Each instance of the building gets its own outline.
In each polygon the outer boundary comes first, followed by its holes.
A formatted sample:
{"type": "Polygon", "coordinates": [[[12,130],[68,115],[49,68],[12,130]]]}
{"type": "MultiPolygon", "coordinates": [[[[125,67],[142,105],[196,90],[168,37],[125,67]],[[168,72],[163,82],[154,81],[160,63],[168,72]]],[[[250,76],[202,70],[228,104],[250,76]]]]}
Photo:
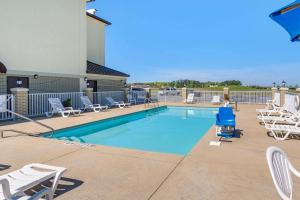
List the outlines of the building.
{"type": "Polygon", "coordinates": [[[122,90],[129,75],[107,67],[105,67],[105,28],[111,24],[111,23],[97,16],[94,9],[86,11],[86,3],[91,0],[14,0],[4,0],[0,2],[0,22],[1,26],[0,39],[0,93],[9,93],[11,88],[18,87],[22,87],[29,88],[29,92],[33,93],[72,92],[82,91],[85,87],[93,87],[94,91],[117,90],[122,90]]]}

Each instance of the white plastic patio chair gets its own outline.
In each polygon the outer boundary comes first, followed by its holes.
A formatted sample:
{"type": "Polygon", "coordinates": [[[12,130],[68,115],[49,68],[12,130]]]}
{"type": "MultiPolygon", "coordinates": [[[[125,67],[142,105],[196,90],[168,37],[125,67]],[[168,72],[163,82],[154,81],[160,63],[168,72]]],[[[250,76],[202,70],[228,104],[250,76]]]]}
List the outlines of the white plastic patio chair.
{"type": "Polygon", "coordinates": [[[79,115],[80,115],[81,111],[82,110],[75,110],[71,107],[64,107],[61,102],[60,99],[56,98],[48,98],[49,104],[50,102],[51,110],[51,111],[46,113],[46,116],[49,117],[50,117],[57,113],[61,114],[63,118],[69,117],[70,114],[79,115]]]}
{"type": "Polygon", "coordinates": [[[288,138],[290,134],[295,134],[300,135],[300,129],[299,124],[300,126],[300,121],[298,117],[297,122],[296,122],[293,124],[277,124],[277,121],[271,124],[265,124],[265,128],[270,131],[276,140],[284,140],[288,138]],[[284,134],[284,136],[283,137],[277,136],[280,134],[284,134]]]}
{"type": "Polygon", "coordinates": [[[185,102],[188,103],[195,103],[194,97],[194,93],[189,93],[187,98],[185,102]]]}
{"type": "Polygon", "coordinates": [[[271,146],[267,149],[266,154],[268,164],[273,181],[276,189],[279,195],[282,200],[292,200],[293,196],[293,181],[291,175],[291,173],[298,177],[300,177],[300,172],[297,171],[293,166],[286,155],[280,148],[271,146]]]}
{"type": "Polygon", "coordinates": [[[118,106],[119,108],[123,108],[128,107],[132,104],[128,103],[124,103],[123,101],[118,102],[113,99],[111,98],[113,97],[105,97],[108,102],[109,106],[113,107],[114,106],[118,106]]]}
{"type": "Polygon", "coordinates": [[[108,106],[102,106],[99,104],[92,104],[92,103],[88,97],[89,96],[82,96],[80,97],[82,102],[84,105],[84,110],[93,110],[95,112],[99,112],[105,110],[109,109],[108,108],[108,106]]]}
{"type": "Polygon", "coordinates": [[[47,165],[43,164],[34,163],[32,164],[26,165],[20,169],[1,176],[0,177],[0,185],[3,187],[0,187],[0,199],[38,199],[38,197],[46,197],[46,199],[53,199],[56,190],[58,185],[59,180],[61,179],[62,175],[66,170],[66,168],[47,165]],[[27,196],[24,192],[29,190],[35,187],[48,180],[53,180],[52,183],[51,188],[46,188],[40,191],[31,197],[27,196]]]}
{"type": "Polygon", "coordinates": [[[220,96],[213,96],[211,103],[214,104],[221,104],[220,96]]]}

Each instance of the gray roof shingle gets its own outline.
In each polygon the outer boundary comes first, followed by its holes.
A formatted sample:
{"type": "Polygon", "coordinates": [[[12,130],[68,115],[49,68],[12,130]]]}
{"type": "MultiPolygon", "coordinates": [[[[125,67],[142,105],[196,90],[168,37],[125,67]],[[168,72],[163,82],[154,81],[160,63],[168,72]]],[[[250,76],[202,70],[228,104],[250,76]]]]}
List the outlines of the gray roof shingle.
{"type": "Polygon", "coordinates": [[[129,77],[129,75],[125,73],[109,68],[92,62],[88,61],[87,62],[87,68],[86,73],[93,74],[98,74],[105,75],[114,76],[129,77]]]}

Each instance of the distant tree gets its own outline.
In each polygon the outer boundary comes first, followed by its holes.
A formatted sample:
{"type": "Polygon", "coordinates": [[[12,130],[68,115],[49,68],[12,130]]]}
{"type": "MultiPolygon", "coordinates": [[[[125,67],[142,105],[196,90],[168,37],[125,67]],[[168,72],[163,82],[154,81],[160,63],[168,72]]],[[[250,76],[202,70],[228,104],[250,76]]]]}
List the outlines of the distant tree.
{"type": "Polygon", "coordinates": [[[242,82],[238,80],[228,80],[221,82],[221,85],[225,86],[226,85],[231,86],[229,85],[234,86],[241,86],[242,84],[242,82]]]}

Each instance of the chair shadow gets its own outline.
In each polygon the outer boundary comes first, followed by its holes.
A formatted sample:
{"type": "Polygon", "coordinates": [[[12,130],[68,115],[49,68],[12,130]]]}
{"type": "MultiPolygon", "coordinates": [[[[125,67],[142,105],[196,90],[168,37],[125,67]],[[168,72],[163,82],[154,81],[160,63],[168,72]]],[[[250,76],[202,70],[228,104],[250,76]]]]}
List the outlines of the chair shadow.
{"type": "MultiPolygon", "coordinates": [[[[296,134],[291,134],[285,139],[288,140],[300,140],[300,135],[296,134]]],[[[269,132],[268,130],[267,135],[267,136],[272,137],[274,140],[275,138],[270,130],[269,132]]],[[[277,133],[278,135],[279,136],[283,138],[285,135],[285,133],[277,133]]]]}
{"type": "Polygon", "coordinates": [[[61,195],[65,194],[65,193],[75,189],[82,185],[84,182],[80,180],[74,179],[63,177],[62,177],[60,181],[56,191],[55,194],[55,198],[61,195]]]}
{"type": "Polygon", "coordinates": [[[240,138],[244,135],[243,130],[239,129],[237,129],[235,130],[235,134],[234,138],[240,138]]]}
{"type": "MultiPolygon", "coordinates": [[[[62,177],[59,182],[59,183],[55,192],[54,198],[56,198],[60,196],[77,188],[83,184],[84,182],[80,180],[70,178],[62,177]]],[[[28,191],[26,191],[26,194],[31,195],[32,195],[38,191],[42,190],[44,188],[50,188],[52,185],[52,181],[45,181],[45,182],[38,186],[28,191]]]]}
{"type": "Polygon", "coordinates": [[[240,129],[236,129],[233,136],[230,138],[221,137],[219,140],[219,141],[224,142],[232,142],[232,140],[230,139],[240,138],[244,135],[243,132],[244,131],[240,129]]]}
{"type": "Polygon", "coordinates": [[[12,166],[8,165],[0,164],[0,171],[2,171],[10,168],[12,166]]]}

